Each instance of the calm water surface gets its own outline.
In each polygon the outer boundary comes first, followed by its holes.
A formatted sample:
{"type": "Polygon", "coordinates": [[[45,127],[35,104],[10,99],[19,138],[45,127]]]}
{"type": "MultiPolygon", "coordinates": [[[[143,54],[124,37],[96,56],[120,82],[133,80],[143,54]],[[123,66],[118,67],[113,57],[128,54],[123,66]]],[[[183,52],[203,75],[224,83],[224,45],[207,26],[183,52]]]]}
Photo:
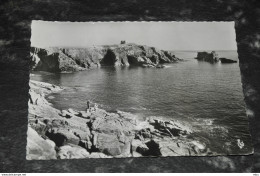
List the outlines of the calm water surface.
{"type": "MultiPolygon", "coordinates": [[[[103,108],[107,110],[120,110],[133,113],[142,118],[150,116],[158,116],[170,119],[176,119],[189,124],[197,131],[193,137],[207,144],[211,150],[220,153],[236,154],[245,153],[251,150],[251,139],[248,132],[248,125],[243,98],[240,72],[238,63],[232,64],[212,64],[205,62],[199,62],[193,58],[196,56],[196,52],[176,52],[175,55],[187,61],[174,64],[168,64],[165,69],[143,68],[136,67],[125,68],[103,67],[103,68],[74,73],[54,74],[43,72],[34,72],[31,79],[50,83],[66,87],[68,88],[63,91],[53,95],[55,98],[49,101],[56,107],[60,109],[68,109],[69,107],[81,110],[85,110],[87,100],[97,103],[103,108]],[[245,145],[241,150],[237,145],[237,139],[242,140],[245,145]]],[[[222,57],[232,58],[237,60],[237,53],[233,51],[219,51],[219,56],[222,57]]]]}

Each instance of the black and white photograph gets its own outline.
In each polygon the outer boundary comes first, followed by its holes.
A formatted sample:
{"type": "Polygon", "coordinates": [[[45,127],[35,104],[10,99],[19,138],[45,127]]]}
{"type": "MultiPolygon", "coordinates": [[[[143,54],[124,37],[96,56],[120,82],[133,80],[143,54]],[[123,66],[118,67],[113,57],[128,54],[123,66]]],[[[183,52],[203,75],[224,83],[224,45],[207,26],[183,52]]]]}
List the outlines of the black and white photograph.
{"type": "Polygon", "coordinates": [[[254,152],[248,124],[240,73],[234,22],[77,22],[39,21],[33,20],[31,26],[30,71],[28,111],[28,122],[26,160],[77,159],[143,157],[207,156],[248,155],[254,152]]]}

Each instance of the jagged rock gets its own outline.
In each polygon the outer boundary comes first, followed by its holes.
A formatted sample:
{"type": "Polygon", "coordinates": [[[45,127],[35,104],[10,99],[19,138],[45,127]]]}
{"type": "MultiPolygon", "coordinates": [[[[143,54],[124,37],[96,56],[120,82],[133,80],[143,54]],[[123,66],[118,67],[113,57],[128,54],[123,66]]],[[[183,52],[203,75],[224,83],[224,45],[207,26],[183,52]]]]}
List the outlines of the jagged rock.
{"type": "Polygon", "coordinates": [[[83,147],[76,146],[64,145],[66,146],[61,146],[58,151],[57,154],[57,158],[60,159],[73,159],[88,158],[90,154],[89,153],[86,149],[82,148],[83,147]]]}
{"type": "Polygon", "coordinates": [[[204,61],[212,63],[215,63],[219,61],[219,59],[216,53],[215,52],[215,51],[210,52],[212,53],[204,52],[199,52],[197,53],[197,57],[194,59],[197,59],[199,61],[204,61]]]}
{"type": "Polygon", "coordinates": [[[47,139],[46,140],[39,136],[37,132],[30,127],[28,127],[27,138],[27,149],[26,154],[27,152],[26,159],[31,160],[41,160],[56,159],[55,143],[47,139]]]}
{"type": "Polygon", "coordinates": [[[224,58],[220,58],[218,59],[222,62],[220,63],[237,63],[237,61],[235,60],[224,58]]]}

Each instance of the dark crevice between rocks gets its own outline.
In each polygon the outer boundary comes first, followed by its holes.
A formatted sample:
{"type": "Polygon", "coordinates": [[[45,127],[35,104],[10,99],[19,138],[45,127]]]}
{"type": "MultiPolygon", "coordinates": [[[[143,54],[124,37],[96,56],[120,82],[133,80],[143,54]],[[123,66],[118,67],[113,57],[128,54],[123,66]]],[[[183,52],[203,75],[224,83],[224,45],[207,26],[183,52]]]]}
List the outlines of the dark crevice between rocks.
{"type": "Polygon", "coordinates": [[[160,156],[162,155],[160,151],[159,144],[154,141],[155,140],[150,140],[150,141],[146,143],[146,146],[150,149],[142,155],[146,156],[160,156]]]}
{"type": "Polygon", "coordinates": [[[58,133],[54,133],[47,131],[45,135],[51,140],[55,142],[56,146],[59,147],[64,145],[65,141],[67,141],[67,138],[63,135],[58,133]]]}

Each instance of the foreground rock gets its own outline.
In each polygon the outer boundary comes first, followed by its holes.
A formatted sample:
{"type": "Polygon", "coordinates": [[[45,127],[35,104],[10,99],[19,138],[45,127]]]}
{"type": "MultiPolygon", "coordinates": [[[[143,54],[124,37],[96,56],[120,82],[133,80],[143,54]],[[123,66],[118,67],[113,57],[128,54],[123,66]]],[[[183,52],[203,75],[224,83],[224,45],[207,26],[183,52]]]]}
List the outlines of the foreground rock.
{"type": "Polygon", "coordinates": [[[135,66],[150,67],[163,68],[162,64],[166,63],[170,63],[180,61],[180,59],[176,57],[171,52],[157,49],[157,48],[134,44],[119,44],[121,45],[100,46],[96,47],[80,48],[38,48],[32,47],[30,52],[31,56],[31,69],[36,70],[54,72],[66,72],[79,71],[102,66],[135,66]]]}
{"type": "Polygon", "coordinates": [[[194,59],[197,59],[199,61],[204,61],[208,62],[213,63],[219,62],[219,60],[218,56],[215,51],[210,52],[212,53],[204,52],[199,52],[197,53],[197,57],[194,59]]]}
{"type": "Polygon", "coordinates": [[[65,145],[66,146],[61,146],[58,150],[57,155],[58,159],[77,159],[86,158],[90,156],[89,152],[83,148],[79,146],[75,146],[65,145]]]}
{"type": "Polygon", "coordinates": [[[218,59],[222,62],[220,63],[237,63],[237,61],[235,60],[224,58],[220,58],[218,59]]]}
{"type": "Polygon", "coordinates": [[[205,144],[192,139],[193,129],[188,125],[175,120],[166,120],[155,117],[149,117],[144,121],[139,121],[137,116],[126,112],[118,111],[111,113],[102,109],[91,107],[89,111],[79,111],[74,109],[60,110],[53,108],[51,104],[46,101],[45,96],[50,93],[63,90],[62,88],[54,85],[35,81],[30,81],[29,117],[29,124],[27,150],[27,159],[53,159],[90,158],[130,157],[151,156],[183,156],[210,155],[210,151],[205,144]]]}
{"type": "Polygon", "coordinates": [[[37,160],[41,159],[44,160],[53,159],[57,159],[56,154],[55,147],[55,143],[52,141],[48,139],[43,139],[35,130],[30,127],[28,128],[27,137],[27,153],[26,158],[29,160],[37,160]]]}

